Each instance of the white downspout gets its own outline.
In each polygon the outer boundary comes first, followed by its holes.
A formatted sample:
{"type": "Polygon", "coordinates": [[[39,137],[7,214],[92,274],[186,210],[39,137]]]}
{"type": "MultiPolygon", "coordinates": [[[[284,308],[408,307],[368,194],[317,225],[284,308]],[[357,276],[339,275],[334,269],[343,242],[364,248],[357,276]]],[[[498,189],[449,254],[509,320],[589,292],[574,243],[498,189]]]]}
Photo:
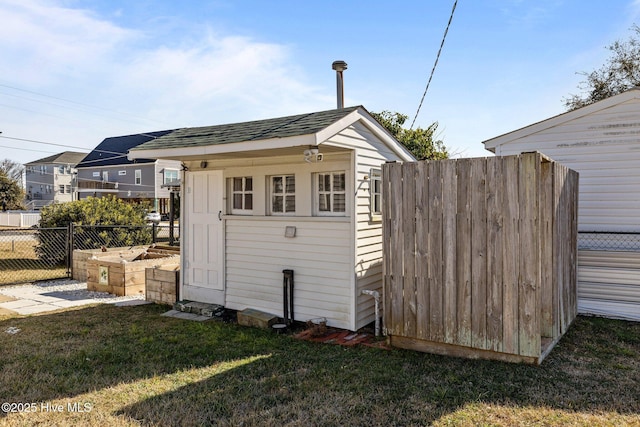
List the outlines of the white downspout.
{"type": "Polygon", "coordinates": [[[375,306],[375,335],[377,338],[380,334],[380,324],[379,307],[380,295],[378,291],[365,289],[361,291],[362,294],[369,295],[373,297],[374,298],[375,306]]]}

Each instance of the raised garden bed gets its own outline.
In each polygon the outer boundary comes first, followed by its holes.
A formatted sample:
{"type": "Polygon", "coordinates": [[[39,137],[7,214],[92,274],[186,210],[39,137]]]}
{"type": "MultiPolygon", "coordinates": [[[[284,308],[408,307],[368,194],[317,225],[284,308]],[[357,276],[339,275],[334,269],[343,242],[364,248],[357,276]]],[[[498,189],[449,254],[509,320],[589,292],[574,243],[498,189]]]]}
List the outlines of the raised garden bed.
{"type": "Polygon", "coordinates": [[[130,250],[115,252],[110,256],[102,255],[91,257],[86,260],[87,282],[87,290],[106,292],[120,296],[145,295],[145,269],[166,265],[179,265],[179,256],[176,250],[167,250],[163,248],[155,248],[151,247],[147,249],[130,250]]]}

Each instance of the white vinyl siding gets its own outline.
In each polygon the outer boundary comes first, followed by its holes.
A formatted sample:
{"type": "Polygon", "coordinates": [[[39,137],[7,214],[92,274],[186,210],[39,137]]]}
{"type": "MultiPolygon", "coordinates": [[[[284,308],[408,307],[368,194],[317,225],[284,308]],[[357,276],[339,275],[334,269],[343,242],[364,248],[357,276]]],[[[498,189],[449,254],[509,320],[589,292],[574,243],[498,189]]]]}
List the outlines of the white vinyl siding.
{"type": "Polygon", "coordinates": [[[331,326],[352,329],[350,318],[352,299],[350,295],[350,278],[353,273],[353,268],[349,236],[350,222],[345,219],[303,219],[276,217],[226,217],[226,284],[227,288],[226,307],[239,310],[250,307],[278,315],[283,315],[283,298],[282,289],[284,269],[294,269],[294,320],[304,321],[325,316],[331,326]],[[292,238],[285,237],[286,226],[296,227],[296,236],[292,238]]]}
{"type": "Polygon", "coordinates": [[[517,140],[507,142],[496,147],[495,151],[496,155],[507,155],[530,151],[539,151],[579,173],[579,231],[640,231],[640,139],[638,135],[640,131],[640,100],[637,101],[614,106],[540,131],[517,140]]]}
{"type": "Polygon", "coordinates": [[[578,255],[578,304],[579,312],[634,320],[640,321],[640,274],[640,252],[595,251],[579,250],[578,255]]]}
{"type": "Polygon", "coordinates": [[[371,200],[370,183],[369,175],[372,169],[380,169],[382,164],[388,161],[397,161],[401,159],[379,140],[364,126],[357,124],[348,128],[330,139],[331,143],[355,150],[355,170],[352,174],[355,180],[356,195],[355,202],[355,263],[356,285],[354,292],[356,301],[355,321],[356,329],[363,327],[374,320],[374,299],[370,296],[360,294],[363,289],[377,290],[382,297],[382,222],[371,217],[371,200]]]}
{"type": "MultiPolygon", "coordinates": [[[[518,154],[522,152],[539,151],[579,173],[578,231],[640,232],[640,98],[636,89],[583,108],[557,116],[485,142],[487,148],[493,148],[496,155],[518,154]]],[[[639,312],[640,286],[637,278],[640,273],[640,256],[636,253],[593,251],[578,251],[578,313],[591,313],[605,316],[638,319],[638,314],[631,315],[629,311],[639,312]]]]}

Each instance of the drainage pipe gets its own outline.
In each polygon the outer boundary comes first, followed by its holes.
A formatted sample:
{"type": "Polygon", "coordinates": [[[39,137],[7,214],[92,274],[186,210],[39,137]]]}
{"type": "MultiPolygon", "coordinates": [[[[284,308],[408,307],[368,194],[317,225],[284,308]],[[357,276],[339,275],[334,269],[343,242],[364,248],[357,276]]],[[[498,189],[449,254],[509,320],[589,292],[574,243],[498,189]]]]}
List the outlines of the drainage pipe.
{"type": "Polygon", "coordinates": [[[294,303],[293,299],[294,287],[294,270],[287,269],[283,271],[283,313],[284,323],[288,325],[292,324],[294,320],[294,303]]]}
{"type": "Polygon", "coordinates": [[[375,335],[377,338],[380,334],[380,324],[379,307],[380,295],[378,291],[365,289],[361,291],[362,294],[371,296],[374,298],[375,306],[375,335]]]}

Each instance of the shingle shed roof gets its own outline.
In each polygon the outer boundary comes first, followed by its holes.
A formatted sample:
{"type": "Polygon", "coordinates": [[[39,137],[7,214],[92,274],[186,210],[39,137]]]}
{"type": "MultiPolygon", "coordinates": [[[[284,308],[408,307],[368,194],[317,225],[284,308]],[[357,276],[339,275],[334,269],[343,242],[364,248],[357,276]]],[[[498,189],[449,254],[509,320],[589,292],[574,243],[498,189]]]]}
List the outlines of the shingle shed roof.
{"type": "Polygon", "coordinates": [[[66,151],[61,153],[55,154],[41,159],[26,163],[26,165],[45,164],[66,164],[75,165],[82,161],[87,154],[88,153],[83,153],[70,151],[66,151]]]}
{"type": "Polygon", "coordinates": [[[159,138],[151,140],[132,149],[133,151],[144,150],[193,147],[213,145],[291,137],[317,133],[361,107],[350,107],[347,108],[262,120],[202,127],[186,128],[176,130],[159,138]]]}

